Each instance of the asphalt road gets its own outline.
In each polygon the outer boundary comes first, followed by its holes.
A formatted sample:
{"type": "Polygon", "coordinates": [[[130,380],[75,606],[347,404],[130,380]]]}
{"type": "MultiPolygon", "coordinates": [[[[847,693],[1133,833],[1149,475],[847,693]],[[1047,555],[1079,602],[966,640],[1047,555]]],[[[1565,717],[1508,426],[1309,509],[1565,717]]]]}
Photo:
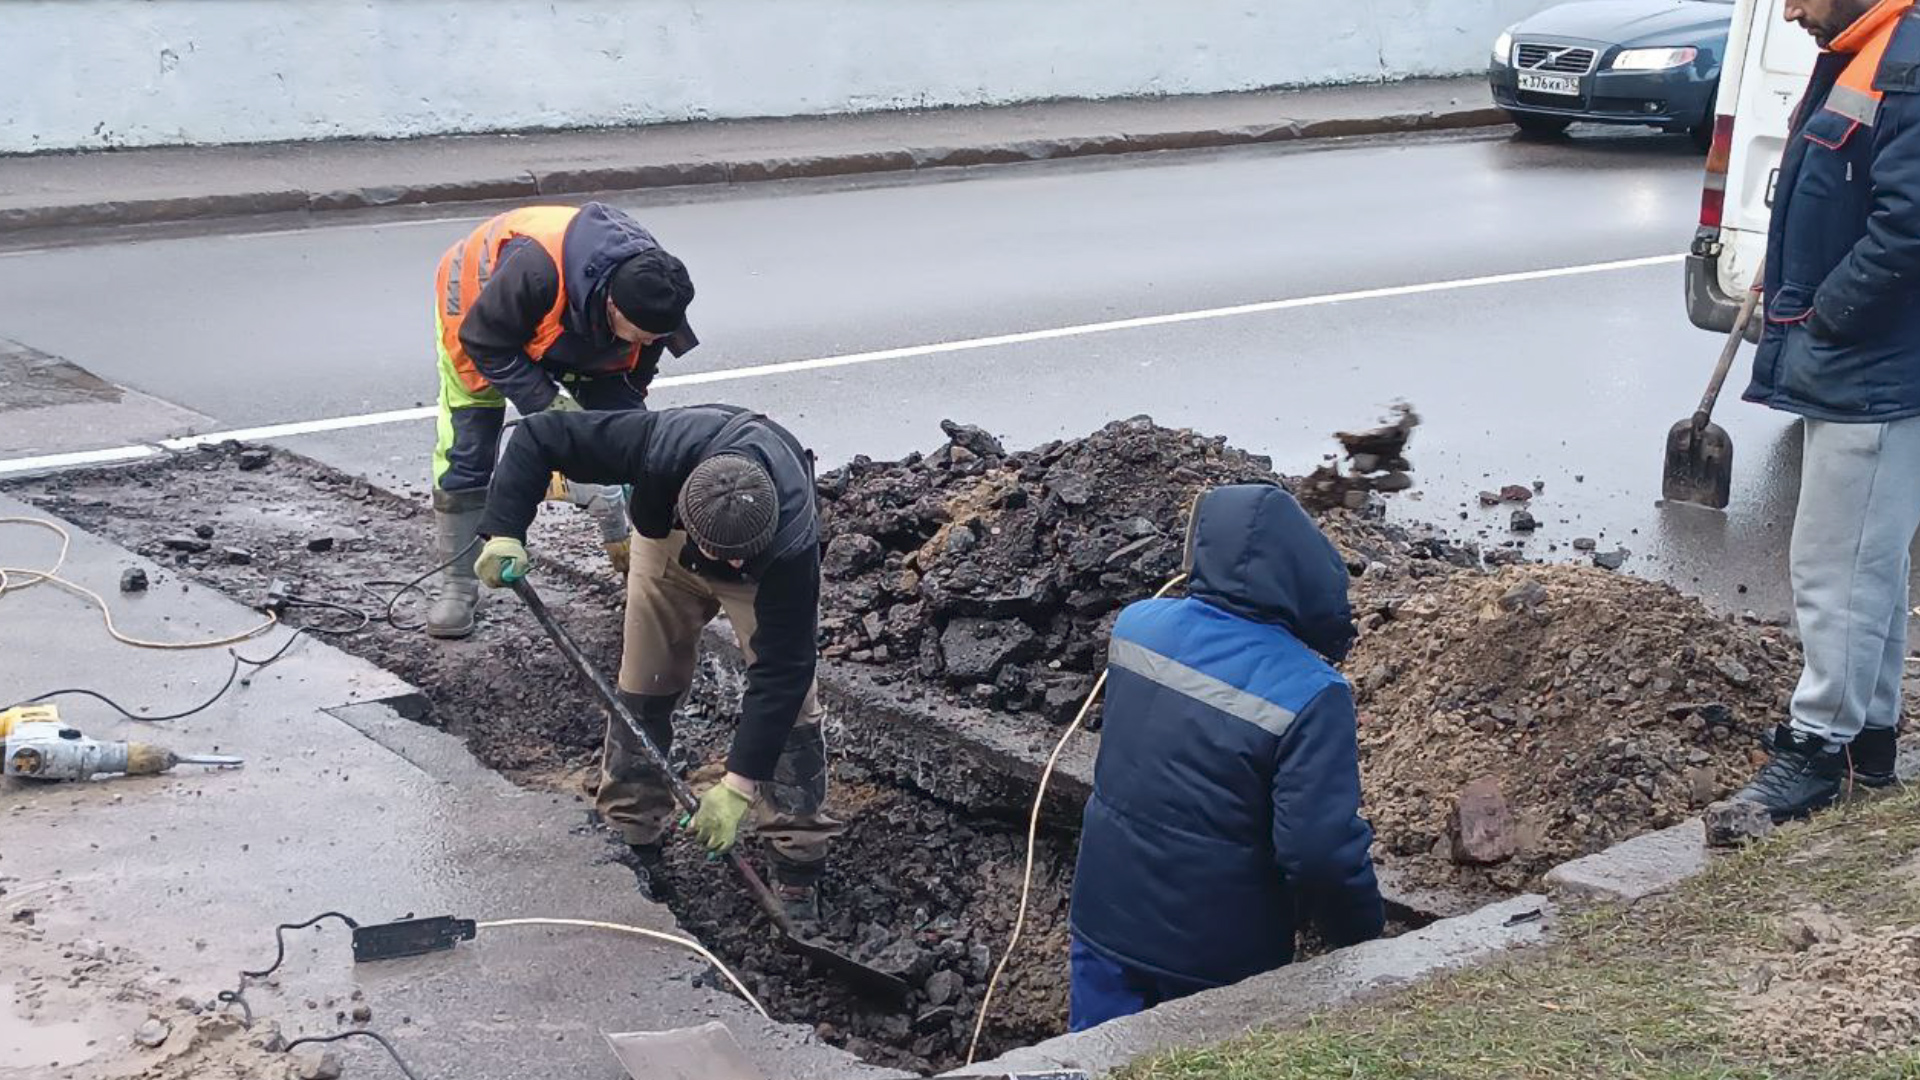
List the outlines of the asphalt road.
{"type": "MultiPolygon", "coordinates": [[[[769,186],[620,200],[688,261],[699,289],[693,317],[706,343],[669,373],[713,372],[1147,316],[1211,312],[1185,321],[662,389],[656,405],[728,399],[785,420],[831,464],[857,453],[888,457],[937,445],[942,416],[983,424],[1021,446],[1139,413],[1224,434],[1297,473],[1317,464],[1333,430],[1367,423],[1404,398],[1428,419],[1413,445],[1421,491],[1396,500],[1394,514],[1506,539],[1506,510],[1482,511],[1472,497],[1481,488],[1544,481],[1534,512],[1547,525],[1528,547],[1543,556],[1583,535],[1631,549],[1630,570],[1671,579],[1731,607],[1784,611],[1784,549],[1797,476],[1797,432],[1782,418],[1728,399],[1721,414],[1739,449],[1734,509],[1725,515],[1656,506],[1662,435],[1695,401],[1719,343],[1686,322],[1678,260],[1554,277],[1529,273],[1678,254],[1693,232],[1702,163],[1683,139],[1599,133],[1546,146],[1477,134],[968,171],[903,181],[769,186]],[[1236,313],[1216,308],[1300,299],[1299,306],[1236,313]],[[1516,277],[1459,288],[1447,284],[1499,274],[1516,277]],[[1358,289],[1384,294],[1327,301],[1358,289]]],[[[0,257],[0,335],[64,357],[104,377],[207,415],[216,429],[374,412],[430,403],[434,384],[428,305],[435,259],[483,213],[456,219],[365,218],[317,227],[196,235],[143,233],[0,257]]],[[[296,447],[393,482],[422,482],[432,432],[421,422],[294,440],[296,447]]],[[[112,432],[82,432],[57,449],[116,444],[112,432]]]]}

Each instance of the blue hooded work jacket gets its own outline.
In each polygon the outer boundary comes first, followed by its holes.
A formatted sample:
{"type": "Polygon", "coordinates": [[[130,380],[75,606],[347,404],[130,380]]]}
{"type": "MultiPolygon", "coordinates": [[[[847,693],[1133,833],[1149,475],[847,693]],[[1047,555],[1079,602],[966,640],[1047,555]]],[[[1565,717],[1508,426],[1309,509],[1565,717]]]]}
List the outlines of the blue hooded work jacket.
{"type": "Polygon", "coordinates": [[[1189,526],[1187,598],[1138,601],[1123,610],[1112,635],[1103,726],[1092,796],[1086,808],[1071,908],[1072,929],[1089,947],[1120,964],[1162,976],[1222,986],[1292,961],[1298,918],[1310,918],[1336,947],[1371,939],[1383,929],[1383,909],[1369,853],[1373,831],[1361,816],[1355,713],[1350,687],[1329,663],[1343,659],[1354,637],[1344,560],[1293,498],[1278,487],[1243,485],[1214,489],[1197,501],[1189,526]]]}

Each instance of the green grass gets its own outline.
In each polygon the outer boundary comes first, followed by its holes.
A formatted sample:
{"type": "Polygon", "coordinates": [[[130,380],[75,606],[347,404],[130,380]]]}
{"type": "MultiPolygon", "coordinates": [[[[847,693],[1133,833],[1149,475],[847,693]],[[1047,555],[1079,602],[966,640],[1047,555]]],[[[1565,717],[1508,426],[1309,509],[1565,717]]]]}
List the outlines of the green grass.
{"type": "Polygon", "coordinates": [[[1665,1080],[1920,1080],[1920,1047],[1904,1055],[1820,1060],[1769,1060],[1739,1033],[1732,1001],[1741,977],[1759,953],[1779,951],[1778,919],[1791,910],[1820,903],[1860,928],[1920,924],[1920,876],[1910,862],[1920,850],[1920,791],[1847,807],[1725,858],[1671,894],[1629,909],[1607,904],[1562,917],[1555,942],[1486,966],[1437,978],[1293,1029],[1256,1033],[1219,1046],[1167,1052],[1123,1069],[1121,1080],[1386,1080],[1523,1080],[1592,1077],[1665,1080]]]}

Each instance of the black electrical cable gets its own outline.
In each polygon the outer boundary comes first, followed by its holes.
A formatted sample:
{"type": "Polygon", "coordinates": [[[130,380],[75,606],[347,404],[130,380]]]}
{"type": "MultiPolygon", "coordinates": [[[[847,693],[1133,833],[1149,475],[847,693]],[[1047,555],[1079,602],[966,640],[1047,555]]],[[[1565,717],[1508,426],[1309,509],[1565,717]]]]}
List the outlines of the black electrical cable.
{"type": "Polygon", "coordinates": [[[249,685],[253,674],[281,659],[308,628],[295,628],[287,640],[272,654],[264,660],[255,660],[241,655],[234,649],[227,650],[233,662],[226,679],[220,688],[203,702],[180,712],[156,716],[136,713],[104,694],[88,688],[63,688],[25,698],[0,708],[0,712],[22,705],[39,703],[63,696],[82,696],[102,702],[129,720],[144,723],[160,723],[180,720],[204,711],[221,699],[236,684],[249,685]],[[242,664],[257,669],[243,678],[238,677],[242,664]]]}
{"type": "Polygon", "coordinates": [[[235,990],[218,992],[216,999],[225,1006],[238,1005],[242,1010],[245,1024],[250,1025],[253,1019],[251,1007],[245,999],[245,990],[249,981],[270,976],[284,963],[286,955],[285,933],[312,927],[328,919],[338,919],[350,929],[357,929],[360,925],[353,918],[337,911],[327,911],[301,923],[281,924],[275,927],[276,955],[272,964],[261,970],[241,970],[238,985],[235,990]]]}
{"type": "Polygon", "coordinates": [[[288,607],[317,609],[338,612],[359,620],[355,625],[344,627],[333,627],[318,625],[307,625],[300,628],[315,633],[331,635],[344,635],[357,633],[367,628],[375,618],[365,610],[329,601],[316,600],[297,596],[289,596],[285,601],[288,607]]]}
{"type": "Polygon", "coordinates": [[[158,716],[141,715],[125,707],[104,694],[88,688],[62,688],[24,698],[0,710],[5,711],[20,705],[37,703],[64,696],[84,696],[100,701],[130,720],[145,723],[160,723],[183,719],[208,709],[223,696],[235,684],[242,662],[237,653],[229,649],[233,662],[225,682],[214,694],[202,703],[180,712],[158,716]]]}
{"type": "Polygon", "coordinates": [[[328,601],[314,600],[296,595],[287,597],[288,605],[331,609],[358,617],[362,622],[351,628],[308,627],[318,632],[332,634],[349,634],[363,631],[375,621],[384,622],[401,631],[410,632],[424,629],[425,623],[403,623],[397,616],[396,609],[401,600],[410,593],[418,593],[424,598],[428,595],[421,585],[469,553],[481,541],[477,536],[451,557],[435,565],[409,581],[389,580],[370,580],[354,581],[354,587],[372,598],[373,602],[384,605],[384,610],[378,615],[363,609],[328,601]],[[373,586],[388,586],[396,589],[390,596],[379,593],[373,586]]]}
{"type": "Polygon", "coordinates": [[[313,1036],[298,1038],[287,1043],[286,1049],[289,1053],[296,1047],[313,1044],[328,1044],[352,1038],[366,1038],[378,1043],[391,1058],[397,1068],[410,1080],[421,1080],[420,1076],[409,1066],[393,1045],[385,1036],[370,1030],[356,1029],[341,1032],[327,1036],[313,1036]]]}

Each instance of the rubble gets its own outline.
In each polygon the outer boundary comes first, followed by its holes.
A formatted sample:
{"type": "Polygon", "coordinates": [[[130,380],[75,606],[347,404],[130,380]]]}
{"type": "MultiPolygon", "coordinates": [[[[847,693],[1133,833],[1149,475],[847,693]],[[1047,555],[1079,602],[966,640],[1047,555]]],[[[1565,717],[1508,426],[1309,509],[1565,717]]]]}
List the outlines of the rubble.
{"type": "Polygon", "coordinates": [[[1356,433],[1335,433],[1351,470],[1343,473],[1336,462],[1324,465],[1290,485],[1305,507],[1316,513],[1339,508],[1359,510],[1368,506],[1369,492],[1392,493],[1413,488],[1412,466],[1404,450],[1421,419],[1405,402],[1395,406],[1393,420],[1379,427],[1356,433]]]}
{"type": "Polygon", "coordinates": [[[1768,811],[1755,803],[1736,799],[1713,803],[1708,806],[1703,816],[1707,845],[1714,847],[1735,847],[1771,836],[1775,826],[1768,811]]]}
{"type": "Polygon", "coordinates": [[[157,1048],[166,1042],[171,1033],[171,1026],[158,1018],[150,1018],[141,1025],[134,1035],[134,1040],[138,1045],[148,1048],[157,1048]]]}
{"type": "Polygon", "coordinates": [[[1485,865],[1496,864],[1512,857],[1517,849],[1513,818],[1509,806],[1501,793],[1499,778],[1488,775],[1470,783],[1459,793],[1448,823],[1448,834],[1452,860],[1457,863],[1485,865]]]}
{"type": "MultiPolygon", "coordinates": [[[[1104,662],[1107,631],[1121,606],[1154,593],[1181,570],[1186,521],[1193,498],[1210,487],[1238,483],[1282,484],[1269,461],[1210,437],[1138,417],[1108,425],[1085,438],[1011,453],[979,429],[946,421],[942,430],[961,439],[894,463],[861,459],[819,477],[825,549],[821,639],[824,656],[892,669],[895,684],[929,688],[959,700],[1054,724],[1071,721],[1104,662]]],[[[1332,510],[1323,519],[1356,574],[1381,573],[1412,562],[1476,566],[1478,551],[1389,526],[1378,515],[1332,510]]],[[[1395,426],[1340,437],[1359,453],[1405,467],[1401,454],[1416,417],[1405,411],[1395,426]]]]}
{"type": "Polygon", "coordinates": [[[144,569],[135,567],[125,570],[121,576],[119,588],[122,593],[133,593],[146,591],[149,586],[149,579],[144,569]]]}

